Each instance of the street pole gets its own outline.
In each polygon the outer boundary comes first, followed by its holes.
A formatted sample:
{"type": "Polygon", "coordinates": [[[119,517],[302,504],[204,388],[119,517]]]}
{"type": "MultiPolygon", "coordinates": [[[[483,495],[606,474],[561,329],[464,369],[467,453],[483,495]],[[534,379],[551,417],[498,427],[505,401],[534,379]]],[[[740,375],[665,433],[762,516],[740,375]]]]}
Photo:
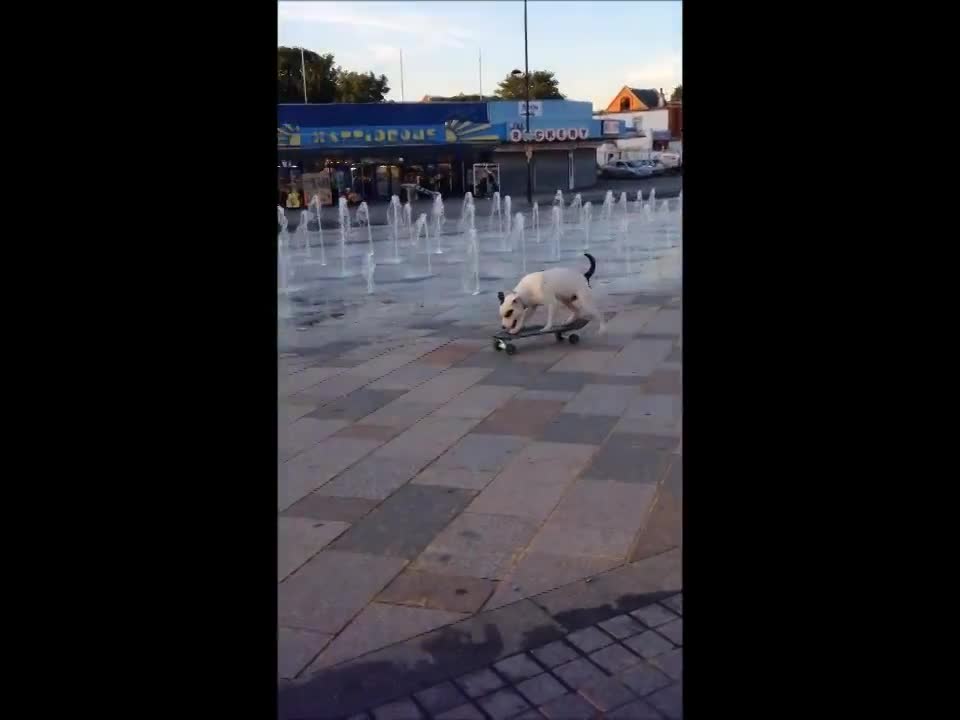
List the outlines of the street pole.
{"type": "MultiPolygon", "coordinates": [[[[525,55],[526,104],[525,106],[526,114],[526,133],[529,139],[530,129],[530,82],[528,56],[527,6],[527,0],[524,0],[524,33],[525,55]]],[[[532,176],[531,155],[528,151],[527,156],[527,197],[528,207],[532,207],[532,176]]]]}
{"type": "Polygon", "coordinates": [[[302,47],[300,48],[301,60],[301,68],[302,80],[304,95],[304,104],[308,103],[307,90],[307,83],[305,74],[305,70],[304,51],[302,47]]]}

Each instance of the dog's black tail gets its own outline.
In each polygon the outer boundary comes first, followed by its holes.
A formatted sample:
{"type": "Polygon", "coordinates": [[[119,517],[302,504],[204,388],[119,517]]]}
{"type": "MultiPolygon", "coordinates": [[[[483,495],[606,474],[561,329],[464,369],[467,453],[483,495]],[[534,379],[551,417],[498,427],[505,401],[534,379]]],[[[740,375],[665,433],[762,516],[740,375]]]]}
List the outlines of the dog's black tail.
{"type": "Polygon", "coordinates": [[[591,277],[593,276],[596,266],[596,262],[593,256],[588,253],[584,253],[585,257],[587,257],[590,262],[590,267],[588,271],[584,273],[584,276],[587,281],[588,285],[591,277]]]}

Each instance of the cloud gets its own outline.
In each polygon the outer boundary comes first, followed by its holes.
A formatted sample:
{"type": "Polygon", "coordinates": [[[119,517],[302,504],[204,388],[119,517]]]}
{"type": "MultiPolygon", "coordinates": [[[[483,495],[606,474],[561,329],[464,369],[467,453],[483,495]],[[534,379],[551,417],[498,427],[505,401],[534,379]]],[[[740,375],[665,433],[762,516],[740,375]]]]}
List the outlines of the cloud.
{"type": "Polygon", "coordinates": [[[682,83],[682,55],[679,51],[653,59],[642,65],[629,69],[625,77],[625,84],[632,87],[649,88],[663,88],[668,93],[675,86],[682,83]]]}
{"type": "Polygon", "coordinates": [[[365,8],[359,3],[352,3],[348,6],[325,2],[279,2],[278,7],[278,24],[291,23],[328,24],[350,26],[360,33],[368,34],[388,30],[395,35],[427,41],[439,46],[454,48],[464,48],[470,33],[437,17],[415,13],[397,12],[385,3],[377,3],[374,8],[365,8]]]}

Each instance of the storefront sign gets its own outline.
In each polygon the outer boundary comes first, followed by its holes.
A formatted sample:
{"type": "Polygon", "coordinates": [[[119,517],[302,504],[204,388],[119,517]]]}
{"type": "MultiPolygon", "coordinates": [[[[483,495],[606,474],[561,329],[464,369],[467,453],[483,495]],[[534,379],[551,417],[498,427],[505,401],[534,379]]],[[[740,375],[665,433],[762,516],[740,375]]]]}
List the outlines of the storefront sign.
{"type": "MultiPolygon", "coordinates": [[[[530,101],[530,117],[541,117],[543,114],[543,105],[541,101],[530,101]]],[[[523,101],[518,102],[519,108],[519,115],[522,117],[526,117],[526,109],[527,103],[523,101]]]]}
{"type": "Polygon", "coordinates": [[[285,125],[278,128],[277,139],[279,147],[316,147],[321,146],[340,147],[370,147],[394,145],[406,145],[443,144],[447,142],[444,125],[408,126],[303,128],[290,125],[285,125]]]}
{"type": "Polygon", "coordinates": [[[529,133],[524,132],[516,128],[509,130],[508,136],[510,141],[516,143],[526,141],[543,142],[547,142],[575,140],[586,140],[589,136],[589,128],[564,128],[538,129],[529,133]]]}
{"type": "Polygon", "coordinates": [[[604,120],[602,124],[602,133],[604,136],[613,135],[615,136],[620,134],[620,125],[618,120],[604,120]]]}

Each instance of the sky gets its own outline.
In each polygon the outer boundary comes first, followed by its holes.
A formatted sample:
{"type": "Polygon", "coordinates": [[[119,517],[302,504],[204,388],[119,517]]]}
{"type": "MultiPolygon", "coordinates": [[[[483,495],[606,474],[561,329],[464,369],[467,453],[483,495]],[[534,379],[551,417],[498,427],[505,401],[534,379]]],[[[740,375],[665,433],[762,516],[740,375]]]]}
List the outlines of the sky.
{"type": "MultiPolygon", "coordinates": [[[[482,94],[493,95],[498,82],[514,69],[524,69],[523,3],[519,0],[487,0],[482,2],[409,0],[404,2],[278,2],[278,44],[334,54],[336,64],[348,70],[387,75],[391,89],[386,99],[401,101],[400,54],[403,50],[403,100],[418,101],[425,95],[477,94],[481,89],[480,52],[482,56],[482,94]]],[[[663,88],[668,97],[672,89],[682,82],[682,1],[572,0],[557,2],[528,0],[529,69],[554,71],[561,91],[568,99],[592,101],[596,111],[606,107],[623,85],[642,88],[663,88]]]]}

